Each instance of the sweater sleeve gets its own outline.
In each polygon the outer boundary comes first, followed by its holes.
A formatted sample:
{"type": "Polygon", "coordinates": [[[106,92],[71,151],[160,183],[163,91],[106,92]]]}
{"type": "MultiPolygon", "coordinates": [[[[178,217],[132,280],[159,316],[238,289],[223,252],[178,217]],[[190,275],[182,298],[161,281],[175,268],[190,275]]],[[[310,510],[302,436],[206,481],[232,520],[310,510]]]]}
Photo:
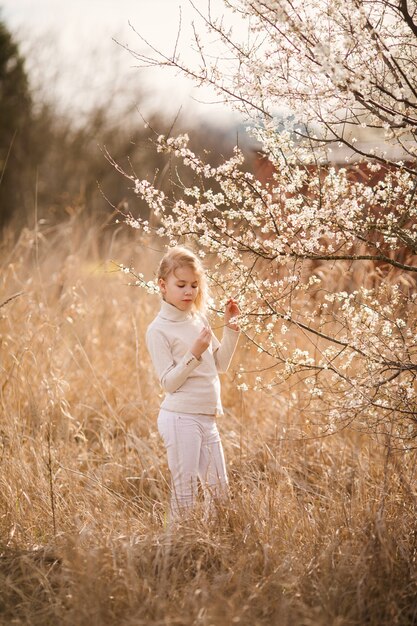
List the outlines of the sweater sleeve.
{"type": "Polygon", "coordinates": [[[240,331],[233,330],[225,326],[221,342],[218,341],[216,337],[213,337],[213,354],[218,372],[226,372],[230,365],[240,335],[240,331]]]}
{"type": "Polygon", "coordinates": [[[146,336],[146,344],[159,380],[163,389],[169,393],[173,393],[179,389],[186,380],[190,374],[201,362],[201,358],[197,359],[189,350],[178,363],[175,362],[167,339],[160,331],[153,329],[148,329],[146,336]]]}

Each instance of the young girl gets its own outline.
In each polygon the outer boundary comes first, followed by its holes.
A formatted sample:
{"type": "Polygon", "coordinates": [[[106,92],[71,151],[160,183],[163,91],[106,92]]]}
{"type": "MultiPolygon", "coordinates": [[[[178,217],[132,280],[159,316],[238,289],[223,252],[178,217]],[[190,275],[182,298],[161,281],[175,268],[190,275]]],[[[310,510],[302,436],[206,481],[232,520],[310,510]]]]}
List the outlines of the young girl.
{"type": "Polygon", "coordinates": [[[239,336],[239,328],[233,321],[240,313],[238,306],[232,298],[227,301],[224,317],[224,331],[221,344],[212,332],[205,316],[207,288],[204,270],[198,257],[191,251],[184,247],[177,246],[166,253],[160,263],[157,275],[162,298],[160,312],[147,329],[146,342],[160,383],[166,394],[161,406],[158,418],[158,427],[167,451],[168,463],[172,478],[171,515],[175,517],[189,510],[195,501],[197,490],[197,478],[199,478],[207,501],[225,494],[228,482],[222,446],[216,423],[216,416],[223,414],[220,396],[220,384],[218,372],[225,372],[229,367],[239,336]]]}

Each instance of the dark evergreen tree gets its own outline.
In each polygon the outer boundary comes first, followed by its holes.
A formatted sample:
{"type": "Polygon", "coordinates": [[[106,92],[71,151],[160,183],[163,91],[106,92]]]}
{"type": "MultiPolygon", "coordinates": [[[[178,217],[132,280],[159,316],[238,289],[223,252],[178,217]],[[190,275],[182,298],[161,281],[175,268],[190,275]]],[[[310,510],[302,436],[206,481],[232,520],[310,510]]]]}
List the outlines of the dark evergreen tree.
{"type": "Polygon", "coordinates": [[[29,138],[32,104],[28,80],[24,65],[24,60],[19,51],[19,47],[4,24],[0,20],[0,227],[3,227],[10,217],[17,212],[23,211],[25,192],[23,183],[24,175],[27,165],[27,153],[29,149],[29,138]]]}

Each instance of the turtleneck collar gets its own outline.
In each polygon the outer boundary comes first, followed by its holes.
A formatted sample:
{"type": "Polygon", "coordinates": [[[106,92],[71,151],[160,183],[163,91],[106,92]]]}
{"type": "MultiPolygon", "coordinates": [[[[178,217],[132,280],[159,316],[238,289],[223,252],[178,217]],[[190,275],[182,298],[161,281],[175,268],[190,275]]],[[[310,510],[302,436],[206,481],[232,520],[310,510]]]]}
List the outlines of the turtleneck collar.
{"type": "Polygon", "coordinates": [[[190,311],[182,311],[173,305],[169,303],[162,299],[161,305],[161,309],[159,313],[159,316],[167,320],[179,322],[188,320],[193,318],[193,313],[190,311]]]}

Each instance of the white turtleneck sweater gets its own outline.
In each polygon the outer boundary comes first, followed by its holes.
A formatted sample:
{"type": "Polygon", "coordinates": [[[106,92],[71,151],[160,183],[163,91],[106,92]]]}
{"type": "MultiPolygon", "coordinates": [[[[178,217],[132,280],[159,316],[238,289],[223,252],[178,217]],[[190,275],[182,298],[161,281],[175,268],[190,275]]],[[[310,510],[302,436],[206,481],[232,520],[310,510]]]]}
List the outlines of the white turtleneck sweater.
{"type": "Polygon", "coordinates": [[[146,341],[157,375],[166,394],[161,407],[169,411],[189,413],[198,413],[214,415],[223,414],[220,393],[220,383],[218,372],[225,372],[229,367],[240,333],[225,326],[221,343],[213,334],[211,344],[198,360],[192,353],[190,349],[204,325],[209,326],[207,321],[201,314],[183,311],[163,300],[160,312],[147,329],[146,341]]]}

